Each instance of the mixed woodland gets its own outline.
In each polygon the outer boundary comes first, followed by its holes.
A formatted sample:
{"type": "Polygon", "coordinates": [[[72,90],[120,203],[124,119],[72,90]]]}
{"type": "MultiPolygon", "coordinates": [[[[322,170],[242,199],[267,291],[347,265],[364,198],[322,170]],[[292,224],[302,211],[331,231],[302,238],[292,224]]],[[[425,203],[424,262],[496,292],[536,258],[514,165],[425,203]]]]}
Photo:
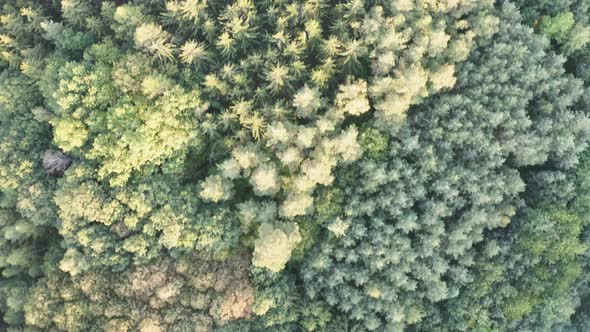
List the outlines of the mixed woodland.
{"type": "Polygon", "coordinates": [[[361,331],[590,332],[590,0],[0,0],[0,331],[200,331],[355,332],[361,331]]]}

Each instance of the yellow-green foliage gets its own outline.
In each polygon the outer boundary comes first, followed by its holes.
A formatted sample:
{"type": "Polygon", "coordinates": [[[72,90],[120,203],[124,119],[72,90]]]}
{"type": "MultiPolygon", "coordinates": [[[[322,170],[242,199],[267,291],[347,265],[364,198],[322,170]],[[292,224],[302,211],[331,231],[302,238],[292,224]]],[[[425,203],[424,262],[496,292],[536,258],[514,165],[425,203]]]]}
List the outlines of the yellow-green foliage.
{"type": "Polygon", "coordinates": [[[255,242],[255,246],[253,260],[253,265],[259,267],[264,267],[276,273],[281,271],[289,259],[292,251],[301,240],[301,236],[297,225],[293,223],[278,224],[274,225],[266,222],[261,224],[258,230],[259,236],[255,242]]]}

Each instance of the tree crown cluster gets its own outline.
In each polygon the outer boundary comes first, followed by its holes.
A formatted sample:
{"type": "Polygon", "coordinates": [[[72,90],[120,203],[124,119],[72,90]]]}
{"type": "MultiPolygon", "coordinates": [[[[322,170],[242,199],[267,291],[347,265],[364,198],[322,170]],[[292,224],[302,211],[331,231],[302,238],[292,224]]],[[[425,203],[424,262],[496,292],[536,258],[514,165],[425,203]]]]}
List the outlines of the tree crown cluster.
{"type": "Polygon", "coordinates": [[[0,330],[24,331],[588,331],[590,319],[590,119],[586,113],[590,100],[590,0],[527,1],[417,0],[153,0],[105,1],[83,0],[4,0],[0,12],[0,330]]]}

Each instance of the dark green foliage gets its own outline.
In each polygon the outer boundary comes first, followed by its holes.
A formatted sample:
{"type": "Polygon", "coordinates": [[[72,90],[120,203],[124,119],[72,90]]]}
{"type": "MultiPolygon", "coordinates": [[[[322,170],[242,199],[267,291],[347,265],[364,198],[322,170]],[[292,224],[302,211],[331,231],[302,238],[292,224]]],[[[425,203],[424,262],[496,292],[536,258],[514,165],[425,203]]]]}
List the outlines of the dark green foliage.
{"type": "Polygon", "coordinates": [[[387,154],[388,140],[387,136],[380,132],[374,128],[368,128],[362,132],[359,139],[362,147],[365,152],[365,155],[372,159],[380,159],[382,160],[387,158],[387,154]]]}
{"type": "Polygon", "coordinates": [[[52,179],[47,179],[40,162],[43,152],[50,144],[49,128],[41,110],[36,115],[31,111],[39,108],[41,99],[33,80],[11,69],[7,69],[0,73],[0,256],[0,310],[4,322],[16,326],[24,323],[22,308],[31,283],[42,274],[44,258],[44,254],[49,247],[58,246],[59,241],[54,228],[57,220],[51,194],[54,185],[52,179]]]}
{"type": "Polygon", "coordinates": [[[546,36],[552,41],[557,52],[561,53],[568,57],[568,61],[567,66],[568,70],[575,74],[586,82],[590,82],[590,72],[589,68],[590,62],[590,16],[590,2],[586,0],[531,1],[521,0],[516,0],[515,2],[519,7],[525,18],[525,22],[534,27],[540,33],[546,36]]]}
{"type": "MultiPolygon", "coordinates": [[[[519,174],[519,167],[551,163],[554,170],[566,170],[576,165],[578,155],[585,146],[588,119],[584,116],[568,110],[581,93],[581,82],[563,76],[562,59],[544,51],[545,45],[541,39],[519,23],[514,7],[505,5],[499,32],[490,42],[476,50],[459,72],[458,85],[452,93],[433,98],[410,113],[407,126],[403,128],[396,142],[390,142],[389,160],[385,162],[368,158],[356,165],[354,182],[344,184],[346,191],[344,202],[351,225],[345,236],[323,242],[310,254],[302,273],[308,296],[322,299],[371,330],[398,329],[417,322],[426,316],[425,308],[431,304],[450,298],[460,297],[461,286],[470,282],[473,277],[470,270],[476,256],[473,247],[484,239],[484,231],[507,225],[515,210],[522,202],[519,196],[526,186],[519,174]],[[571,144],[559,144],[565,134],[571,144]]],[[[581,270],[562,271],[569,276],[559,290],[565,291],[581,270]]],[[[511,313],[516,319],[525,314],[526,304],[515,302],[511,313]]],[[[578,222],[572,232],[579,232],[581,226],[578,222]]]]}
{"type": "MultiPolygon", "coordinates": [[[[472,268],[474,280],[461,290],[461,296],[441,303],[438,307],[438,320],[427,321],[417,329],[431,329],[443,320],[460,331],[501,331],[510,330],[529,331],[550,330],[552,326],[568,321],[576,306],[576,294],[571,292],[573,286],[581,279],[584,269],[583,257],[589,247],[582,242],[581,231],[589,224],[579,217],[563,209],[549,207],[544,209],[531,209],[516,217],[508,229],[508,238],[498,240],[493,238],[478,253],[476,262],[472,268]]],[[[502,232],[497,232],[498,236],[503,237],[502,232]]]]}

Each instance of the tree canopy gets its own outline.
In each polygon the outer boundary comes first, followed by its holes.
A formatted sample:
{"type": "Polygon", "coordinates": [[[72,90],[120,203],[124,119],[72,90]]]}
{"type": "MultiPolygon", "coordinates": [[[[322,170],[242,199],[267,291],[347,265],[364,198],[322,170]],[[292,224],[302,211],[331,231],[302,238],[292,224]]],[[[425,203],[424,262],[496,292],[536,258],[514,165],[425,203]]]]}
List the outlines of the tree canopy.
{"type": "Polygon", "coordinates": [[[587,111],[590,100],[590,1],[352,0],[120,0],[4,0],[0,7],[0,330],[15,331],[499,331],[587,331],[590,327],[590,120],[587,111]]]}

